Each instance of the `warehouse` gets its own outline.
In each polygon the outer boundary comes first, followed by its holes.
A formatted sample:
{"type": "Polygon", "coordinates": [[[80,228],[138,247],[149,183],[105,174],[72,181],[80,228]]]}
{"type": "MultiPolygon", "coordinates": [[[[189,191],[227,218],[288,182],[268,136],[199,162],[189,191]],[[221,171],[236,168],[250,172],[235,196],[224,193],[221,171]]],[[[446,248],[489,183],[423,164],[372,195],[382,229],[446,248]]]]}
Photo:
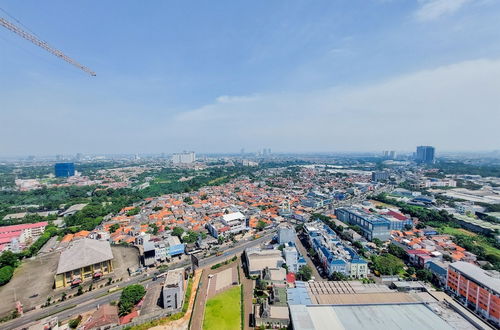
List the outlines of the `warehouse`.
{"type": "Polygon", "coordinates": [[[113,266],[112,264],[113,256],[109,242],[105,241],[101,241],[84,238],[73,242],[66,250],[61,253],[57,270],[55,277],[55,287],[58,288],[74,285],[78,285],[84,281],[98,278],[113,271],[113,266]]]}

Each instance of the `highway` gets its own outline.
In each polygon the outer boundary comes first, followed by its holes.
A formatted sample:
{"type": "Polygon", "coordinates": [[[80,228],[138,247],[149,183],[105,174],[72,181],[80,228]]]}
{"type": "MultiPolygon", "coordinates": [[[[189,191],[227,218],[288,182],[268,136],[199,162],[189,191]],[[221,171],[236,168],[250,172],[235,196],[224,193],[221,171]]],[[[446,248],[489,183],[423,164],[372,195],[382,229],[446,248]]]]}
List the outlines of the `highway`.
{"type": "MultiPolygon", "coordinates": [[[[155,272],[150,270],[149,274],[145,274],[141,276],[133,277],[126,281],[121,282],[118,286],[113,286],[97,289],[89,293],[85,293],[81,296],[75,297],[43,309],[37,309],[26,313],[22,316],[13,320],[0,324],[0,328],[15,329],[27,327],[32,323],[49,316],[57,316],[59,320],[63,320],[90,310],[94,308],[98,305],[106,304],[114,300],[118,300],[122,291],[113,292],[108,294],[108,290],[114,287],[122,288],[129,285],[140,283],[144,285],[152,281],[155,272]]],[[[219,256],[212,256],[199,260],[199,264],[200,268],[205,268],[228,259],[229,258],[242,253],[246,248],[258,245],[273,237],[274,232],[270,232],[264,236],[255,240],[249,241],[240,241],[235,247],[225,250],[223,254],[219,256]]],[[[169,269],[174,269],[180,267],[188,266],[190,262],[183,261],[177,263],[169,264],[169,269]]]]}

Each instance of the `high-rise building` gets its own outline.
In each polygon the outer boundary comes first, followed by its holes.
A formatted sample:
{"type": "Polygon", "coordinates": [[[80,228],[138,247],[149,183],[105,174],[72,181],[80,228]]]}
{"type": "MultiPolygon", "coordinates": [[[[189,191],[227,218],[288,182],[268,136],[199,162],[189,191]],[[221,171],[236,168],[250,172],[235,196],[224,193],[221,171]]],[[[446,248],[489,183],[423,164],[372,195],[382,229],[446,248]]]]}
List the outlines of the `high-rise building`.
{"type": "Polygon", "coordinates": [[[430,146],[418,146],[416,150],[415,160],[419,163],[423,163],[430,164],[434,163],[435,149],[434,147],[430,146]]]}
{"type": "Polygon", "coordinates": [[[195,162],[196,158],[195,152],[187,152],[185,151],[181,153],[177,153],[173,154],[172,158],[172,162],[175,164],[189,164],[195,162]]]}
{"type": "Polygon", "coordinates": [[[56,163],[54,168],[55,170],[55,176],[58,177],[70,177],[75,175],[75,172],[74,163],[56,163]]]}

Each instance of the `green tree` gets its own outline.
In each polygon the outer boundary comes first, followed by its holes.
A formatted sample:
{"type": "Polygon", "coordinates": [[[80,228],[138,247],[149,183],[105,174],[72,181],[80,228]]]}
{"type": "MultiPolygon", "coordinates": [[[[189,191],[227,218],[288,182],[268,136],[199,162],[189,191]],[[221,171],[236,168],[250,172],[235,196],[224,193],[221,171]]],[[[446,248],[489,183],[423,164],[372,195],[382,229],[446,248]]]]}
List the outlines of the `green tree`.
{"type": "Polygon", "coordinates": [[[17,265],[18,257],[19,259],[18,255],[10,251],[4,251],[0,256],[0,266],[9,266],[14,267],[17,265]]]}
{"type": "Polygon", "coordinates": [[[181,227],[175,227],[172,231],[172,235],[177,236],[180,238],[184,232],[184,229],[181,227]]]}
{"type": "Polygon", "coordinates": [[[330,280],[335,281],[343,281],[348,280],[348,277],[342,273],[338,272],[333,272],[330,276],[330,280]]]}
{"type": "Polygon", "coordinates": [[[261,231],[265,228],[267,224],[263,220],[259,220],[256,226],[256,228],[260,231],[261,231]]]}
{"type": "Polygon", "coordinates": [[[13,267],[9,266],[2,266],[4,267],[0,268],[0,285],[3,285],[9,282],[13,275],[14,269],[13,267]]]}
{"type": "Polygon", "coordinates": [[[432,280],[433,276],[433,275],[429,270],[425,269],[420,269],[416,271],[416,275],[419,280],[429,282],[432,280]]]}
{"type": "Polygon", "coordinates": [[[134,306],[144,297],[146,291],[142,285],[137,284],[131,285],[124,288],[121,295],[119,303],[119,315],[122,316],[129,314],[134,306]]]}
{"type": "Polygon", "coordinates": [[[303,265],[305,266],[300,267],[299,272],[298,270],[297,275],[298,279],[302,280],[303,281],[308,281],[311,279],[312,275],[312,269],[307,265],[303,265]]]}
{"type": "Polygon", "coordinates": [[[375,238],[371,241],[378,247],[380,247],[384,244],[383,243],[379,238],[375,238]]]}
{"type": "Polygon", "coordinates": [[[136,207],[132,209],[125,214],[128,216],[133,216],[139,214],[141,209],[139,208],[141,207],[136,207]]]}
{"type": "Polygon", "coordinates": [[[398,258],[402,259],[406,258],[407,255],[405,250],[399,246],[396,245],[392,243],[388,245],[388,252],[398,258]]]}
{"type": "Polygon", "coordinates": [[[117,231],[120,227],[120,225],[118,224],[113,224],[109,229],[110,233],[113,233],[117,231]]]}
{"type": "Polygon", "coordinates": [[[403,261],[396,257],[390,254],[384,254],[379,256],[375,256],[373,259],[373,263],[374,269],[378,271],[383,275],[394,275],[399,273],[404,267],[403,261]]]}

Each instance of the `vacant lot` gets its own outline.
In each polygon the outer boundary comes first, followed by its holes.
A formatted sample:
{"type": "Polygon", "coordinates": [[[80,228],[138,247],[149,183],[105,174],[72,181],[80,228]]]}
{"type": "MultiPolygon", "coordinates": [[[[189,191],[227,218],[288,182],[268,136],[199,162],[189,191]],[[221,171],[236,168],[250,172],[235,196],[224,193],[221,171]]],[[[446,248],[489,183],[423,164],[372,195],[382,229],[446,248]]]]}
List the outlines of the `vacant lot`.
{"type": "Polygon", "coordinates": [[[17,268],[11,281],[0,288],[0,315],[4,315],[15,308],[15,301],[21,301],[25,310],[44,303],[48,296],[52,296],[53,292],[54,275],[56,271],[59,258],[59,253],[53,252],[48,254],[40,255],[33,259],[29,259],[23,260],[22,264],[17,268]]]}
{"type": "MultiPolygon", "coordinates": [[[[59,297],[65,290],[69,296],[76,293],[76,288],[72,288],[53,290],[54,278],[59,260],[60,252],[50,252],[46,254],[41,254],[32,259],[25,259],[20,266],[16,269],[13,277],[11,281],[5,285],[0,287],[0,316],[4,315],[12,311],[15,307],[15,302],[20,301],[23,305],[25,311],[42,304],[46,302],[47,297],[59,297]]],[[[137,267],[139,264],[139,254],[137,249],[131,247],[113,246],[112,250],[114,257],[113,263],[114,271],[110,276],[114,278],[128,278],[127,267],[137,267]]],[[[103,280],[100,284],[105,284],[103,280]]]]}
{"type": "Polygon", "coordinates": [[[450,235],[460,235],[458,234],[472,236],[477,236],[477,234],[461,228],[457,228],[446,226],[445,226],[441,228],[440,232],[450,235]]]}
{"type": "Polygon", "coordinates": [[[225,291],[218,294],[207,301],[206,306],[205,317],[203,323],[203,330],[233,330],[241,328],[241,291],[240,286],[235,286],[225,291]]]}
{"type": "Polygon", "coordinates": [[[128,273],[127,268],[131,267],[132,268],[137,268],[139,265],[139,252],[137,248],[131,247],[127,247],[115,245],[116,246],[112,246],[112,252],[114,257],[113,261],[114,271],[114,277],[117,278],[124,278],[124,279],[128,277],[128,273]]]}

